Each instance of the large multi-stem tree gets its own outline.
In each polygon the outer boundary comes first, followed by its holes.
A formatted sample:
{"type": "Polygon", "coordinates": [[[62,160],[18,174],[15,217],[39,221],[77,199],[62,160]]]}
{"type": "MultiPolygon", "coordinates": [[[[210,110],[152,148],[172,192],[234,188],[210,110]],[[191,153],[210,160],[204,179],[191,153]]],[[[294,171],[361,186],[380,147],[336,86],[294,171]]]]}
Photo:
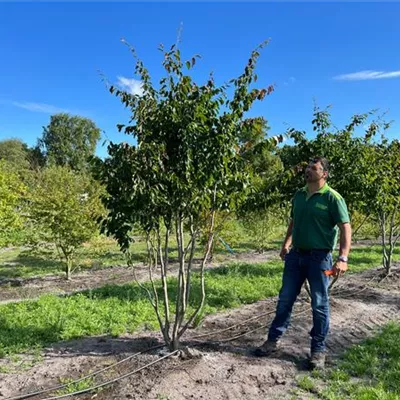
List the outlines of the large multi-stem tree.
{"type": "Polygon", "coordinates": [[[239,135],[245,112],[249,110],[255,100],[262,100],[274,88],[256,89],[250,87],[256,78],[255,71],[256,63],[263,44],[253,51],[242,74],[228,84],[218,86],[211,75],[204,84],[196,84],[190,73],[196,62],[197,55],[184,63],[180,51],[175,45],[169,50],[160,49],[163,54],[163,66],[166,73],[157,86],[153,84],[147,70],[131,48],[136,60],[136,73],[141,79],[143,92],[141,96],[127,93],[111,85],[110,89],[132,113],[129,126],[119,125],[120,129],[136,138],[138,145],[132,146],[125,143],[108,145],[109,157],[103,161],[98,159],[96,169],[108,192],[105,202],[109,214],[103,224],[107,232],[115,236],[121,247],[129,256],[130,234],[134,226],[139,226],[146,235],[148,250],[148,265],[152,288],[143,287],[147,292],[156,313],[165,342],[171,350],[178,348],[180,339],[202,310],[205,300],[205,264],[214,240],[215,216],[217,211],[233,211],[246,195],[249,179],[245,161],[241,154],[241,143],[239,135]],[[200,268],[200,296],[194,296],[191,289],[193,261],[199,234],[206,224],[208,238],[202,257],[200,268]],[[176,288],[171,288],[168,278],[170,239],[172,232],[176,235],[179,271],[176,288]],[[160,270],[161,288],[159,291],[153,273],[160,270]],[[176,290],[175,307],[173,311],[171,296],[172,289],[176,290]]]}
{"type": "Polygon", "coordinates": [[[44,128],[42,136],[38,143],[48,165],[66,166],[76,171],[82,171],[87,169],[89,158],[94,155],[97,143],[100,137],[100,130],[92,120],[79,116],[75,116],[64,113],[60,113],[51,116],[50,124],[44,128]]]}

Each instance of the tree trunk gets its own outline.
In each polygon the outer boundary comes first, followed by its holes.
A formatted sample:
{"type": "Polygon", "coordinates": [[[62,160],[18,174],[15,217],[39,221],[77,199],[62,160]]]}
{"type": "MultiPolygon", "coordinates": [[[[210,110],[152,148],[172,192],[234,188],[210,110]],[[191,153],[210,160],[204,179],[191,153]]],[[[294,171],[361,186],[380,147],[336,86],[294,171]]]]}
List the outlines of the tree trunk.
{"type": "Polygon", "coordinates": [[[386,244],[386,239],[387,241],[386,234],[386,216],[384,212],[382,212],[379,216],[379,220],[381,232],[382,250],[382,263],[384,268],[387,274],[388,262],[388,258],[386,244]]]}
{"type": "Polygon", "coordinates": [[[199,314],[203,308],[206,296],[205,289],[205,265],[209,256],[212,246],[214,238],[215,213],[213,209],[210,216],[209,231],[208,240],[206,250],[202,260],[200,271],[201,293],[201,298],[200,303],[193,314],[191,315],[189,319],[181,329],[178,334],[179,339],[181,337],[199,314]]]}
{"type": "Polygon", "coordinates": [[[187,282],[185,270],[185,250],[183,230],[183,219],[182,215],[177,215],[176,226],[176,234],[178,250],[179,273],[178,274],[178,288],[176,300],[175,319],[172,335],[172,341],[171,345],[175,348],[172,350],[176,350],[179,345],[179,338],[178,333],[186,312],[186,305],[185,298],[186,300],[187,282]]]}
{"type": "Polygon", "coordinates": [[[67,280],[71,280],[71,273],[72,265],[72,261],[69,255],[68,257],[67,255],[66,260],[66,268],[65,270],[66,274],[66,278],[67,280]]]}

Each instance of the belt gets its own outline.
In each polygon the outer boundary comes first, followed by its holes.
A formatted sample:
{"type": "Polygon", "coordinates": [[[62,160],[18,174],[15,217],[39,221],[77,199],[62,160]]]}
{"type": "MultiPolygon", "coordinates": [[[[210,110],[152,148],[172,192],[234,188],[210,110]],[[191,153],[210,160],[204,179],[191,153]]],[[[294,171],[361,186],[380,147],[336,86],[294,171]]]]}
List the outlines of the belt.
{"type": "Polygon", "coordinates": [[[298,253],[301,254],[308,255],[312,253],[313,252],[317,251],[324,252],[328,253],[332,251],[331,249],[303,249],[295,247],[294,246],[293,250],[298,253]]]}

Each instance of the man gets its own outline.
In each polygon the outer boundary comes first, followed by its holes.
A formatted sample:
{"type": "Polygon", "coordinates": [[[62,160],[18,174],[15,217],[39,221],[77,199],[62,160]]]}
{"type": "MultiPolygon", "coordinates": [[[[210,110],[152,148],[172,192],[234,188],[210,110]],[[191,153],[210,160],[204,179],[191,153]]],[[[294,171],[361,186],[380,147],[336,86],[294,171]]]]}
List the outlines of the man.
{"type": "Polygon", "coordinates": [[[297,191],[292,201],[291,219],[283,245],[279,256],[285,261],[282,284],[275,317],[270,327],[267,340],[261,347],[257,348],[255,354],[259,356],[265,356],[272,353],[278,349],[278,341],[289,325],[292,308],[306,278],[309,282],[312,301],[313,327],[310,333],[311,337],[311,353],[310,364],[311,368],[324,368],[325,362],[325,342],[329,328],[329,301],[328,290],[330,273],[336,276],[342,275],[348,268],[347,262],[351,244],[351,226],[346,204],[343,198],[335,191],[329,187],[327,183],[329,165],[327,160],[321,157],[316,157],[310,162],[305,171],[306,186],[297,191]],[[336,247],[338,229],[340,233],[340,242],[339,255],[332,267],[332,250],[336,247]]]}

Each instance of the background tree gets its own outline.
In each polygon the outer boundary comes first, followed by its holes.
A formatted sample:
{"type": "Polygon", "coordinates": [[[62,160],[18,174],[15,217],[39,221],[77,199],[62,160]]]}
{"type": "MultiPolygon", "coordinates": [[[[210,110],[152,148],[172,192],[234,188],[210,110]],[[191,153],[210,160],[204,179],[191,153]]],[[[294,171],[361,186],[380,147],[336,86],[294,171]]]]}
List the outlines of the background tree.
{"type": "Polygon", "coordinates": [[[140,226],[147,238],[149,274],[152,285],[151,291],[144,287],[156,312],[164,340],[171,350],[178,349],[180,338],[201,312],[205,299],[204,267],[214,239],[215,229],[215,215],[217,211],[233,211],[245,196],[249,182],[249,176],[244,159],[240,154],[240,142],[239,133],[245,111],[249,110],[254,101],[262,99],[274,89],[249,89],[255,78],[254,70],[262,45],[252,53],[243,74],[231,81],[233,96],[228,99],[228,85],[217,86],[211,76],[204,85],[198,85],[183,71],[193,69],[197,56],[184,63],[181,59],[180,50],[174,46],[167,52],[161,47],[164,57],[163,66],[167,75],[161,79],[158,89],[153,85],[148,72],[141,61],[137,60],[135,70],[143,83],[143,96],[133,95],[113,87],[109,90],[120,98],[123,104],[131,110],[131,126],[118,125],[128,134],[135,135],[138,146],[111,143],[108,149],[110,157],[103,161],[98,159],[96,171],[109,192],[105,202],[108,212],[104,225],[108,233],[115,236],[123,250],[129,255],[130,233],[135,225],[140,226]],[[170,297],[171,291],[167,278],[169,259],[169,238],[174,228],[178,249],[179,272],[177,281],[174,316],[172,317],[170,297]],[[200,295],[196,297],[191,289],[193,259],[200,231],[206,220],[208,236],[200,268],[200,295]],[[160,267],[162,299],[160,298],[153,276],[156,267],[160,267]],[[188,314],[190,304],[192,311],[188,314]]]}
{"type": "Polygon", "coordinates": [[[53,166],[36,172],[34,185],[28,195],[28,212],[30,219],[37,225],[37,231],[40,235],[41,239],[49,243],[54,243],[65,263],[66,278],[70,280],[75,253],[78,247],[93,237],[99,230],[97,221],[104,211],[100,200],[101,188],[98,183],[93,181],[87,174],[77,173],[67,167],[53,166]]]}
{"type": "Polygon", "coordinates": [[[30,168],[29,155],[29,150],[27,145],[22,141],[18,139],[8,139],[0,141],[0,159],[9,164],[11,169],[16,172],[21,172],[25,171],[30,168]]]}
{"type": "Polygon", "coordinates": [[[348,124],[341,129],[335,128],[331,121],[329,109],[320,110],[317,106],[314,111],[313,127],[317,134],[314,139],[307,139],[305,133],[291,128],[287,133],[294,139],[294,146],[285,146],[277,151],[285,167],[285,173],[270,187],[271,193],[277,193],[278,186],[280,195],[274,198],[278,201],[291,199],[298,188],[304,185],[304,169],[310,158],[316,155],[326,157],[330,162],[329,184],[344,197],[352,215],[357,215],[359,226],[352,226],[355,232],[369,218],[373,219],[379,223],[382,246],[383,263],[386,273],[390,272],[393,250],[399,238],[400,223],[398,214],[400,201],[400,162],[399,141],[390,141],[384,136],[384,132],[391,125],[379,117],[375,117],[375,111],[354,115],[348,124]],[[383,133],[381,137],[376,139],[379,133],[383,133]]]}
{"type": "Polygon", "coordinates": [[[370,141],[371,136],[367,136],[363,150],[357,173],[361,177],[363,184],[363,193],[362,210],[365,215],[371,215],[379,225],[382,250],[382,260],[386,275],[390,274],[392,265],[393,252],[400,237],[400,144],[398,140],[389,141],[383,134],[380,140],[373,142],[370,141]]]}
{"type": "Polygon", "coordinates": [[[276,200],[273,199],[273,193],[269,191],[272,182],[275,182],[277,176],[281,175],[283,171],[283,165],[279,157],[276,153],[276,147],[274,142],[267,136],[270,129],[267,122],[264,118],[252,118],[243,121],[239,134],[240,142],[240,153],[247,164],[248,169],[250,173],[250,186],[251,192],[237,213],[244,226],[251,234],[258,251],[262,252],[267,249],[272,235],[276,234],[282,224],[282,214],[279,209],[283,207],[282,203],[278,206],[276,200]]]}
{"type": "Polygon", "coordinates": [[[100,137],[100,129],[89,119],[78,116],[72,116],[65,113],[61,113],[51,116],[50,124],[44,128],[42,137],[39,141],[39,145],[48,164],[51,165],[67,166],[76,171],[81,171],[87,169],[89,157],[94,156],[96,145],[100,137]]]}
{"type": "Polygon", "coordinates": [[[22,203],[26,188],[19,177],[4,160],[0,160],[0,246],[2,247],[12,242],[12,237],[14,232],[22,228],[24,219],[21,210],[22,203]]]}

